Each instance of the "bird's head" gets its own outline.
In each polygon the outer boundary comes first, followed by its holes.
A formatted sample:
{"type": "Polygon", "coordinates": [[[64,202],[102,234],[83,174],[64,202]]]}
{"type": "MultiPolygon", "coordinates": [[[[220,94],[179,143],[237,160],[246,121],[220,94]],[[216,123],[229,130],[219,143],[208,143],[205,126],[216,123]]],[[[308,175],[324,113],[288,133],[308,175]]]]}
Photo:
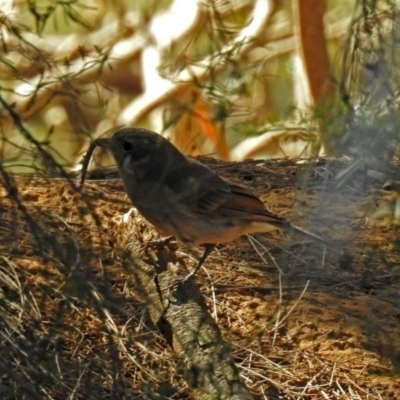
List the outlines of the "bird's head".
{"type": "Polygon", "coordinates": [[[115,133],[109,142],[109,147],[115,159],[121,174],[132,174],[145,169],[152,170],[168,168],[176,162],[180,160],[184,157],[169,141],[162,136],[158,134],[148,130],[140,128],[124,128],[115,133]]]}
{"type": "Polygon", "coordinates": [[[81,186],[83,183],[92,153],[96,147],[102,147],[111,151],[116,162],[120,173],[123,179],[131,177],[135,177],[138,179],[153,179],[158,178],[186,158],[182,153],[181,153],[166,139],[162,136],[154,132],[141,128],[124,128],[115,132],[111,138],[101,138],[93,141],[83,162],[81,186]]]}

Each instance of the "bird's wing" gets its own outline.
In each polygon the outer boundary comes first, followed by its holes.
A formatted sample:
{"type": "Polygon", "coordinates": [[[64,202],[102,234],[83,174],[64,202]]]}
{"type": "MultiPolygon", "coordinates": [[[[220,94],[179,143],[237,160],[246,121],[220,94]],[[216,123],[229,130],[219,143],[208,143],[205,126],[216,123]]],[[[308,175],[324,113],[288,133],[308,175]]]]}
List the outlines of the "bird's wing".
{"type": "Polygon", "coordinates": [[[240,186],[229,183],[231,194],[227,200],[215,211],[218,216],[223,217],[241,218],[253,221],[265,222],[278,227],[282,228],[287,225],[290,225],[288,221],[272,213],[266,208],[264,203],[255,195],[246,189],[240,186]]]}
{"type": "Polygon", "coordinates": [[[187,212],[194,213],[200,216],[206,216],[212,218],[234,218],[247,219],[253,221],[265,222],[282,228],[290,223],[282,218],[273,214],[267,210],[263,202],[255,195],[243,187],[229,183],[205,166],[195,161],[189,160],[188,164],[176,169],[172,175],[167,178],[167,186],[173,190],[178,201],[186,208],[187,212]]]}
{"type": "Polygon", "coordinates": [[[186,160],[188,161],[172,170],[164,180],[165,187],[172,191],[176,201],[183,205],[190,212],[201,214],[211,213],[217,209],[230,197],[231,193],[229,184],[206,166],[193,160],[186,160]]]}

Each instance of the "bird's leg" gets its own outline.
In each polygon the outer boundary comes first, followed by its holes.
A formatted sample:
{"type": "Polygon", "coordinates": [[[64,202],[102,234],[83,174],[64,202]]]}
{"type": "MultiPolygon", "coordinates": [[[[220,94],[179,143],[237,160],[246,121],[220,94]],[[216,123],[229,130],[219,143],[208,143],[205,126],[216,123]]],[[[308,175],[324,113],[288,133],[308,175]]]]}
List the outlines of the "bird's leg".
{"type": "Polygon", "coordinates": [[[201,258],[196,266],[186,277],[181,280],[178,284],[180,284],[184,283],[188,281],[193,277],[194,277],[197,272],[201,267],[204,263],[212,251],[214,250],[215,246],[214,244],[204,244],[205,250],[201,258]]]}

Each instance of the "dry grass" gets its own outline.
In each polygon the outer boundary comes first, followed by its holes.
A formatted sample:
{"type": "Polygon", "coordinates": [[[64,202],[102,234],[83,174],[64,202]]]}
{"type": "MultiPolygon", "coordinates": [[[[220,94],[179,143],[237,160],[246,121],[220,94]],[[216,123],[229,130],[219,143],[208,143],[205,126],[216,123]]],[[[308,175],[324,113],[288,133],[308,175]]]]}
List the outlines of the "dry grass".
{"type": "MultiPolygon", "coordinates": [[[[357,188],[352,185],[335,194],[336,207],[319,218],[319,207],[327,210],[324,198],[320,196],[326,186],[327,169],[322,164],[312,169],[308,187],[299,198],[294,186],[304,168],[291,163],[271,163],[214,164],[220,173],[242,182],[250,183],[256,191],[265,191],[266,177],[273,188],[264,195],[277,213],[287,215],[294,202],[303,222],[313,220],[314,228],[327,236],[343,238],[350,244],[344,253],[336,253],[300,239],[287,241],[280,236],[259,237],[258,254],[245,238],[213,254],[198,278],[208,302],[210,311],[231,347],[245,384],[259,399],[390,399],[400,395],[396,375],[399,370],[398,337],[398,298],[393,293],[399,292],[398,249],[387,244],[396,227],[381,223],[373,227],[363,227],[359,216],[371,202],[372,190],[363,193],[355,200],[357,188]],[[308,203],[317,199],[311,211],[308,203]],[[328,219],[336,223],[327,227],[328,219]]],[[[2,399],[188,399],[190,393],[168,346],[148,318],[144,301],[134,295],[132,278],[121,266],[122,249],[118,249],[119,219],[129,208],[120,183],[116,181],[87,183],[85,199],[62,180],[31,180],[20,176],[17,181],[22,206],[7,198],[4,189],[0,194],[0,252],[0,391],[2,399]]],[[[153,235],[143,223],[143,235],[153,235]]]]}

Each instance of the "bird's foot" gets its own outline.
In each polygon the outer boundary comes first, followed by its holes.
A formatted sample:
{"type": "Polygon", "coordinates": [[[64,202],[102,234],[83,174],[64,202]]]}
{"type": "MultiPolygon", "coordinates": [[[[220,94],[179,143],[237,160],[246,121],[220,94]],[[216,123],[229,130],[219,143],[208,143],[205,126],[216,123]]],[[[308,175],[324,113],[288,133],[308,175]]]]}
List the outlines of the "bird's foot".
{"type": "Polygon", "coordinates": [[[187,284],[195,275],[195,271],[192,271],[184,277],[185,278],[175,280],[174,283],[173,283],[166,288],[169,289],[177,288],[180,286],[187,284]]]}

